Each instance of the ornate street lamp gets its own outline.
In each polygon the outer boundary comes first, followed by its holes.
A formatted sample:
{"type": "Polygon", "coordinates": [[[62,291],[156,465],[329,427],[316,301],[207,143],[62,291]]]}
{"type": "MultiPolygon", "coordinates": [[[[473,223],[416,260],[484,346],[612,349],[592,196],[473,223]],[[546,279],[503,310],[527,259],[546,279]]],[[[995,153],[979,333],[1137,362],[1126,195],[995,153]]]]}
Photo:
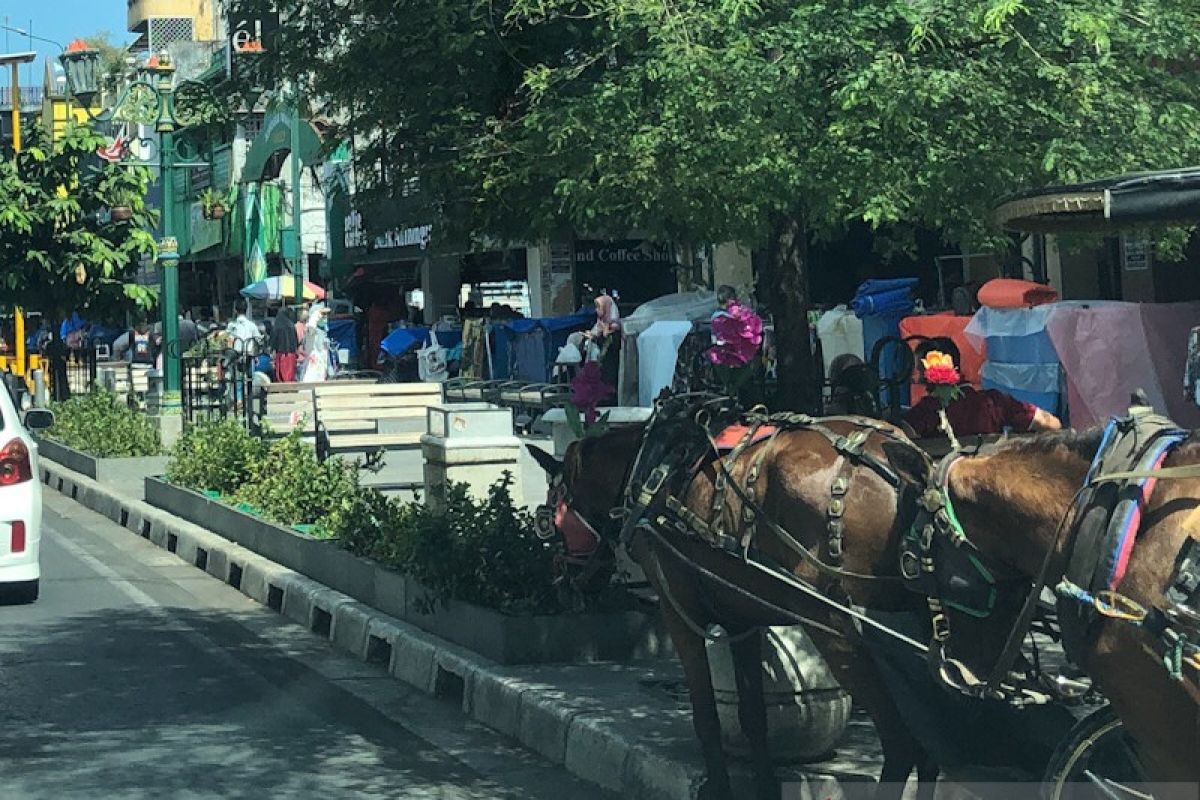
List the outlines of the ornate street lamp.
{"type": "Polygon", "coordinates": [[[178,127],[210,122],[214,118],[217,105],[209,89],[199,82],[185,81],[176,86],[174,68],[165,52],[152,58],[138,70],[134,80],[124,87],[111,107],[94,114],[93,105],[100,93],[101,65],[100,53],[79,39],[69,44],[59,58],[64,70],[69,94],[76,98],[93,121],[117,121],[153,125],[159,137],[159,161],[162,189],[162,237],[159,242],[158,259],[160,265],[164,376],[163,415],[178,415],[181,410],[181,354],[178,337],[178,245],[174,235],[175,169],[179,167],[208,166],[207,162],[194,162],[195,152],[178,146],[173,137],[178,127]]]}

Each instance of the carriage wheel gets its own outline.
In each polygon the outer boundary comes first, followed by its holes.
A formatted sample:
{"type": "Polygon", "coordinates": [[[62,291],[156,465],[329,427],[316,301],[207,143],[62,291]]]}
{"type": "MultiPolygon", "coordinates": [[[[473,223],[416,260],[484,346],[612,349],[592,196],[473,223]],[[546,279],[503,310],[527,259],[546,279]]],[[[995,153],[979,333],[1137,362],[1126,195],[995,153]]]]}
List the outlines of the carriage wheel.
{"type": "Polygon", "coordinates": [[[1091,712],[1074,725],[1064,741],[1059,744],[1051,758],[1043,780],[1043,797],[1047,800],[1081,800],[1085,798],[1129,798],[1150,796],[1144,792],[1145,776],[1132,744],[1114,710],[1107,704],[1091,712]]]}

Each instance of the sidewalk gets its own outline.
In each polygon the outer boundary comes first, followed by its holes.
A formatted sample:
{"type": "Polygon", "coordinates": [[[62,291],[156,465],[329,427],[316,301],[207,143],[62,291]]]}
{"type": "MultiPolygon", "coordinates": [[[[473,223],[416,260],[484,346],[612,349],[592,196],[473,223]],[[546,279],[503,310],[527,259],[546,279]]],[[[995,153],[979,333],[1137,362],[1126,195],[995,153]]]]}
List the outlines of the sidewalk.
{"type": "MultiPolygon", "coordinates": [[[[585,779],[632,800],[692,800],[703,774],[680,669],[674,661],[621,664],[502,666],[384,614],[265,559],[225,539],[42,458],[40,478],[46,485],[106,516],[329,640],[333,645],[369,662],[386,663],[391,675],[433,695],[459,704],[465,714],[515,739],[585,779]]],[[[878,741],[868,720],[856,713],[839,750],[827,761],[781,770],[785,799],[841,797],[840,784],[875,780],[881,760],[878,741]]],[[[741,767],[735,769],[736,796],[750,795],[748,771],[741,767]]]]}

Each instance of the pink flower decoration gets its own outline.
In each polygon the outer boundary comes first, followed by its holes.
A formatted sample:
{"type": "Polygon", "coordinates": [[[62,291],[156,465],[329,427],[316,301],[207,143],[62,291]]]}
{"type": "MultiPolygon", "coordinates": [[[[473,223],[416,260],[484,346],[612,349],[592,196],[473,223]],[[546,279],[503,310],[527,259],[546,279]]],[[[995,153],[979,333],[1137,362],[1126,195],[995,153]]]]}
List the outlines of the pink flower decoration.
{"type": "Polygon", "coordinates": [[[761,318],[747,307],[738,303],[732,303],[728,309],[717,313],[712,320],[712,332],[716,344],[706,352],[710,362],[716,365],[740,368],[752,360],[761,346],[763,338],[763,324],[761,318]]]}
{"type": "Polygon", "coordinates": [[[595,422],[598,417],[597,407],[605,400],[615,394],[615,389],[603,380],[600,366],[598,362],[592,361],[584,364],[571,382],[571,402],[584,416],[585,421],[589,424],[595,422]]]}

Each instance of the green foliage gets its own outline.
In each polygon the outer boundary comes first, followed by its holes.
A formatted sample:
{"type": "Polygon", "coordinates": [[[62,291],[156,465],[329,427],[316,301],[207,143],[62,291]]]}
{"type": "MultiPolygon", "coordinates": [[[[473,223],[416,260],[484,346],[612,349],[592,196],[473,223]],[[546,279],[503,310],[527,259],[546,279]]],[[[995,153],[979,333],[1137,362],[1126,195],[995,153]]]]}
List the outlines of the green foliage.
{"type": "Polygon", "coordinates": [[[158,429],[148,417],[129,408],[114,393],[95,389],[86,394],[76,395],[64,402],[51,404],[55,419],[54,425],[45,432],[46,437],[99,458],[134,457],[158,455],[162,452],[158,429]]]}
{"type": "Polygon", "coordinates": [[[226,193],[221,193],[210,187],[204,190],[199,194],[197,199],[201,204],[205,214],[211,214],[215,208],[225,209],[228,204],[226,193]]]}
{"type": "MultiPolygon", "coordinates": [[[[383,230],[397,222],[374,208],[403,206],[408,218],[433,219],[436,235],[529,241],[563,232],[642,231],[649,237],[686,245],[733,240],[767,250],[762,293],[776,319],[782,382],[808,360],[806,242],[839,235],[849,221],[932,228],[969,251],[1011,246],[990,223],[996,200],[1016,190],[1132,170],[1175,167],[1200,162],[1200,72],[1192,66],[1200,44],[1200,5],[1190,0],[980,0],[840,2],[762,0],[311,0],[284,21],[280,42],[260,65],[275,75],[305,75],[307,96],[321,98],[317,113],[337,121],[332,140],[354,138],[356,199],[369,229],[383,230]],[[379,77],[404,73],[406,91],[379,77]]],[[[273,0],[232,0],[235,12],[260,12],[273,0]]]]}
{"type": "Polygon", "coordinates": [[[233,496],[236,501],[245,503],[259,510],[266,516],[285,525],[315,524],[317,534],[323,534],[330,530],[325,518],[333,508],[341,508],[358,494],[357,466],[335,456],[319,463],[314,448],[302,438],[302,431],[298,426],[287,435],[275,441],[261,458],[249,464],[245,481],[233,496]]]}
{"type": "Polygon", "coordinates": [[[140,259],[156,253],[152,232],[157,216],[144,205],[152,177],[146,168],[102,161],[95,156],[96,149],[106,144],[106,138],[87,126],[71,125],[61,139],[51,144],[40,128],[31,125],[26,134],[25,148],[14,158],[0,159],[0,263],[8,265],[0,274],[0,293],[6,302],[37,310],[57,321],[75,310],[94,318],[116,317],[132,307],[149,308],[156,300],[156,291],[134,282],[140,259]],[[126,204],[133,212],[129,222],[110,221],[108,208],[126,204]]]}
{"type": "Polygon", "coordinates": [[[268,452],[261,441],[247,432],[236,420],[203,421],[187,429],[173,448],[167,470],[167,477],[170,482],[198,491],[214,491],[224,495],[233,495],[249,480],[253,470],[261,466],[268,452]]]}
{"type": "Polygon", "coordinates": [[[513,613],[554,613],[563,611],[554,581],[554,549],[536,537],[530,513],[515,506],[510,493],[512,478],[508,473],[490,488],[487,498],[479,501],[461,484],[450,484],[439,512],[419,502],[403,503],[367,489],[331,514],[329,529],[351,551],[383,563],[418,580],[434,594],[426,603],[453,598],[513,613]]]}

